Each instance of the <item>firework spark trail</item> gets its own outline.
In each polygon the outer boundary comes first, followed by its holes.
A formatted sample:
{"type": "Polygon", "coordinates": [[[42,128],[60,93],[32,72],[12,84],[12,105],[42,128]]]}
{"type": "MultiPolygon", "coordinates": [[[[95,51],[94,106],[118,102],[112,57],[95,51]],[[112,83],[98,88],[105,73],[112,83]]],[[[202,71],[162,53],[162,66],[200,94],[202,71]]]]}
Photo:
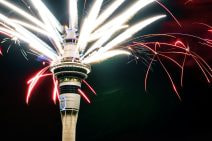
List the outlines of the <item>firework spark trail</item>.
{"type": "Polygon", "coordinates": [[[57,49],[58,49],[60,54],[63,54],[63,51],[61,43],[63,42],[63,40],[61,36],[57,30],[56,31],[57,27],[62,25],[58,25],[59,23],[56,19],[51,13],[45,6],[42,2],[41,0],[36,0],[38,1],[31,0],[31,2],[35,7],[35,8],[39,9],[38,12],[42,20],[46,26],[46,30],[52,34],[52,40],[53,40],[55,44],[57,49]]]}
{"type": "Polygon", "coordinates": [[[102,12],[96,20],[95,23],[94,29],[98,27],[112,15],[120,6],[121,5],[127,0],[117,0],[115,1],[102,12]]]}
{"type": "MultiPolygon", "coordinates": [[[[84,58],[84,57],[91,53],[93,51],[97,49],[97,48],[101,48],[103,45],[105,43],[109,40],[116,31],[129,27],[127,25],[125,26],[123,26],[119,28],[116,28],[116,27],[109,30],[104,33],[104,36],[103,36],[90,47],[82,57],[83,60],[84,58]]],[[[94,38],[96,38],[95,36],[94,38]]]]}
{"type": "Polygon", "coordinates": [[[32,22],[39,26],[40,26],[40,27],[45,29],[46,26],[39,20],[36,18],[32,16],[23,10],[21,9],[9,2],[4,0],[0,0],[0,3],[12,10],[13,10],[27,19],[32,22]]]}
{"type": "Polygon", "coordinates": [[[83,97],[83,99],[89,103],[90,105],[91,101],[90,100],[84,92],[80,89],[78,89],[79,94],[83,97]]]}
{"type": "MultiPolygon", "coordinates": [[[[160,19],[165,17],[165,15],[158,15],[160,16],[155,16],[151,18],[144,20],[138,23],[131,27],[111,41],[102,48],[100,48],[100,50],[93,56],[91,57],[96,58],[97,58],[101,56],[103,56],[101,55],[111,49],[120,44],[125,40],[129,39],[131,37],[136,33],[144,28],[150,24],[160,19]]],[[[91,61],[90,63],[92,63],[91,61]]]]}
{"type": "MultiPolygon", "coordinates": [[[[3,28],[0,27],[0,32],[1,34],[9,37],[12,38],[13,36],[5,31],[5,32],[3,28]],[[2,29],[3,29],[3,30],[2,29]],[[2,31],[1,30],[2,30],[2,31]]],[[[8,30],[9,31],[9,30],[8,30]]]]}
{"type": "Polygon", "coordinates": [[[156,0],[156,2],[168,12],[176,22],[181,28],[182,26],[178,20],[177,19],[172,13],[165,5],[160,2],[156,0]]]}
{"type": "MultiPolygon", "coordinates": [[[[130,19],[140,10],[154,1],[155,0],[151,0],[147,1],[140,1],[136,2],[129,8],[119,16],[110,21],[103,25],[92,33],[90,36],[92,37],[92,36],[96,37],[95,36],[99,37],[98,36],[107,34],[107,38],[105,37],[102,38],[96,42],[96,44],[89,49],[85,54],[89,54],[92,51],[99,46],[100,47],[117,31],[121,28],[122,29],[123,24],[124,24],[130,19]],[[110,32],[108,33],[108,31],[112,31],[110,32]],[[113,30],[109,29],[112,28],[113,30]],[[105,33],[106,31],[107,33],[105,33]]],[[[100,22],[98,22],[98,18],[97,21],[97,25],[95,25],[95,27],[91,27],[91,29],[94,28],[93,29],[97,28],[99,24],[98,23],[101,23],[105,20],[106,20],[108,15],[110,15],[109,10],[106,9],[100,17],[100,22]]],[[[120,3],[116,3],[113,5],[115,5],[113,10],[115,11],[122,3],[121,1],[120,3]]],[[[84,51],[85,47],[86,46],[82,46],[82,50],[84,51]]],[[[117,46],[119,44],[114,44],[115,47],[115,45],[117,46]]],[[[132,35],[132,33],[129,33],[129,35],[132,35]]],[[[81,38],[84,39],[83,35],[81,38]]],[[[135,27],[134,25],[134,29],[135,31],[135,27]]],[[[143,26],[144,25],[140,26],[143,27],[143,26]]],[[[84,27],[85,26],[81,27],[84,28],[84,27]]],[[[81,30],[84,31],[84,29],[81,30]]],[[[133,30],[129,31],[132,32],[132,31],[133,30]]],[[[78,45],[81,46],[80,44],[78,45]]],[[[144,22],[143,24],[145,24],[144,22]]],[[[86,27],[85,29],[87,29],[86,27]]],[[[86,42],[85,40],[84,42],[86,42]]],[[[119,42],[121,42],[120,40],[119,42]]]]}
{"type": "MultiPolygon", "coordinates": [[[[51,29],[47,26],[49,25],[46,25],[37,19],[21,9],[11,3],[4,0],[0,0],[0,4],[2,4],[9,8],[13,10],[24,17],[25,18],[36,24],[36,25],[45,30],[47,29],[51,29]]],[[[41,44],[41,41],[37,39],[34,35],[33,37],[31,32],[31,35],[28,31],[28,36],[26,34],[25,37],[26,37],[31,36],[32,39],[32,36],[34,40],[36,39],[37,41],[38,43],[38,40],[41,44]]],[[[53,38],[53,40],[54,40],[56,44],[60,51],[60,46],[58,42],[56,41],[59,39],[53,38]]],[[[52,33],[52,30],[46,30],[51,33],[52,33]]],[[[1,15],[5,20],[6,17],[2,15],[1,15]]],[[[49,14],[48,17],[51,17],[49,14]]],[[[43,42],[42,42],[43,45],[45,43],[43,42]]],[[[58,35],[57,37],[60,39],[58,35]]],[[[11,21],[10,22],[11,24],[11,21]]]]}
{"type": "MultiPolygon", "coordinates": [[[[184,56],[182,65],[181,70],[181,76],[180,81],[181,87],[183,87],[183,83],[184,69],[187,57],[187,55],[185,52],[185,56],[184,56]]],[[[189,51],[189,47],[186,47],[186,46],[183,42],[178,40],[178,41],[175,42],[176,47],[179,43],[179,46],[181,46],[185,48],[188,53],[189,51]]]]}
{"type": "Polygon", "coordinates": [[[107,52],[100,54],[102,55],[97,55],[96,57],[96,54],[93,55],[87,59],[83,60],[81,61],[86,64],[91,63],[96,63],[110,58],[115,56],[122,55],[130,55],[132,54],[128,51],[124,50],[120,50],[116,49],[118,50],[114,50],[108,51],[107,52]]]}
{"type": "Polygon", "coordinates": [[[186,5],[193,2],[193,0],[187,0],[184,4],[186,5]]]}
{"type": "MultiPolygon", "coordinates": [[[[182,46],[175,45],[168,43],[160,43],[160,45],[165,45],[169,47],[171,47],[177,49],[181,49],[184,51],[182,52],[176,51],[166,52],[168,51],[164,52],[157,52],[161,54],[159,55],[163,54],[163,55],[168,53],[169,54],[179,54],[191,56],[195,61],[198,65],[199,64],[200,69],[203,70],[204,75],[205,73],[204,74],[205,70],[211,75],[212,71],[211,72],[211,68],[202,57],[198,56],[197,54],[193,52],[188,48],[186,46],[180,47],[182,46]],[[203,64],[198,61],[199,62],[196,62],[196,58],[200,59],[203,63],[203,64]],[[205,66],[207,67],[204,67],[205,66]],[[205,69],[202,69],[203,68],[205,69]]],[[[147,44],[156,44],[153,42],[147,42],[149,43],[144,43],[147,44]]],[[[207,74],[206,76],[207,80],[208,80],[207,74]]],[[[169,58],[168,56],[167,58],[169,58]]],[[[170,60],[172,60],[171,58],[170,60]]],[[[177,64],[176,62],[175,64],[177,64]]]]}
{"type": "Polygon", "coordinates": [[[211,27],[210,25],[205,23],[200,23],[196,22],[193,24],[197,24],[205,26],[211,29],[212,29],[212,25],[211,27]]]}
{"type": "Polygon", "coordinates": [[[87,82],[84,80],[83,79],[83,83],[86,84],[87,87],[92,91],[94,95],[97,95],[96,91],[90,86],[91,85],[87,83],[89,82],[87,82]]]}
{"type": "MultiPolygon", "coordinates": [[[[180,76],[181,82],[181,86],[183,86],[183,77],[185,64],[188,57],[189,56],[194,60],[204,75],[209,84],[212,77],[212,70],[208,63],[201,57],[197,54],[195,52],[191,51],[190,47],[185,45],[182,41],[178,40],[174,42],[174,44],[163,42],[142,42],[134,42],[134,44],[130,47],[135,47],[140,45],[140,47],[147,48],[153,55],[153,57],[152,57],[146,73],[145,80],[145,90],[147,90],[147,82],[149,74],[149,72],[153,62],[157,56],[157,59],[160,63],[168,76],[172,84],[173,88],[173,89],[179,98],[180,99],[179,93],[169,71],[167,69],[161,60],[160,56],[161,57],[165,58],[171,61],[178,66],[181,70],[181,78],[180,76]],[[168,56],[169,54],[182,55],[183,55],[183,60],[182,64],[178,63],[178,61],[168,56]],[[158,48],[157,46],[163,46],[163,49],[175,49],[171,51],[163,51],[157,50],[161,48],[162,47],[158,48]],[[151,47],[150,45],[155,45],[151,47]]],[[[165,36],[176,39],[178,38],[172,35],[166,34],[149,34],[151,35],[146,35],[139,37],[142,38],[149,38],[161,36],[165,36]]],[[[208,41],[204,39],[193,35],[183,34],[179,34],[184,36],[186,36],[185,35],[193,38],[197,38],[202,41],[206,42],[208,41]]]]}
{"type": "MultiPolygon", "coordinates": [[[[196,24],[204,26],[210,29],[207,30],[209,31],[207,32],[212,32],[212,26],[208,24],[204,23],[200,23],[196,22],[193,24],[196,24]]],[[[211,41],[211,40],[210,39],[210,41],[211,41]]]]}
{"type": "Polygon", "coordinates": [[[1,45],[0,48],[0,55],[3,56],[2,49],[1,45]]]}
{"type": "Polygon", "coordinates": [[[29,86],[27,92],[26,103],[28,104],[29,103],[29,99],[32,93],[32,92],[36,85],[39,81],[42,75],[44,75],[44,74],[49,68],[49,66],[46,67],[41,70],[34,76],[27,82],[29,82],[29,86]]]}
{"type": "Polygon", "coordinates": [[[179,94],[175,84],[169,72],[159,57],[157,56],[158,59],[163,68],[168,76],[172,85],[173,89],[180,100],[181,100],[181,98],[179,94]]]}
{"type": "Polygon", "coordinates": [[[195,58],[197,57],[192,56],[192,57],[195,61],[203,73],[208,82],[209,83],[210,83],[210,79],[205,71],[204,66],[202,66],[202,64],[195,58]]]}
{"type": "MultiPolygon", "coordinates": [[[[165,71],[172,85],[174,91],[180,100],[181,100],[181,98],[174,82],[172,77],[171,76],[171,75],[163,63],[160,58],[160,56],[163,56],[174,62],[181,68],[181,65],[177,64],[179,63],[169,57],[161,54],[159,52],[158,54],[157,48],[158,42],[156,42],[154,47],[154,51],[153,49],[151,49],[154,54],[154,56],[152,58],[147,70],[145,77],[145,84],[144,82],[145,86],[145,91],[147,91],[147,82],[149,74],[150,69],[154,60],[155,60],[156,57],[157,59],[158,60],[165,71]]],[[[151,47],[147,46],[145,47],[149,48],[151,47]]],[[[139,44],[138,42],[137,44],[139,44]]]]}
{"type": "Polygon", "coordinates": [[[80,34],[79,38],[78,47],[80,50],[84,50],[88,42],[89,38],[90,35],[93,29],[93,26],[91,25],[94,25],[97,17],[100,11],[103,1],[104,0],[97,0],[99,1],[95,1],[95,2],[89,13],[88,17],[86,18],[85,19],[83,23],[83,24],[80,34]]]}
{"type": "Polygon", "coordinates": [[[55,104],[56,104],[56,100],[59,99],[59,95],[58,84],[58,80],[56,80],[54,76],[52,77],[54,86],[53,90],[53,94],[51,95],[54,97],[52,97],[55,104]]]}
{"type": "Polygon", "coordinates": [[[27,28],[39,33],[49,37],[50,37],[54,36],[52,35],[46,31],[40,28],[33,26],[32,25],[22,21],[14,19],[11,19],[12,21],[13,22],[21,25],[27,28]]]}
{"type": "MultiPolygon", "coordinates": [[[[37,78],[39,79],[44,77],[51,76],[53,75],[50,73],[46,74],[43,74],[35,77],[37,78]]],[[[27,81],[27,84],[33,83],[31,82],[35,80],[35,78],[34,76],[32,79],[31,77],[31,79],[27,81]]]]}
{"type": "Polygon", "coordinates": [[[6,33],[16,37],[30,44],[29,46],[30,46],[35,50],[44,54],[49,58],[53,60],[58,57],[56,55],[51,48],[51,47],[41,40],[36,36],[35,35],[24,28],[17,24],[16,24],[13,22],[8,18],[1,14],[0,15],[0,20],[4,21],[5,22],[9,25],[13,27],[17,31],[10,30],[6,28],[2,27],[0,27],[0,31],[6,32],[6,33]]]}
{"type": "Polygon", "coordinates": [[[154,2],[156,0],[146,0],[142,1],[138,1],[136,2],[131,6],[127,9],[120,15],[111,20],[112,21],[107,22],[96,30],[93,34],[97,33],[101,31],[105,31],[109,29],[113,26],[115,26],[113,25],[119,26],[123,25],[134,16],[137,12],[145,7],[150,4],[154,2]]]}
{"type": "Polygon", "coordinates": [[[156,55],[155,54],[152,58],[147,70],[145,77],[145,82],[144,83],[145,87],[145,91],[147,91],[147,82],[150,70],[151,67],[153,62],[155,59],[156,55]]]}
{"type": "MultiPolygon", "coordinates": [[[[89,38],[89,42],[90,42],[94,41],[99,40],[95,43],[96,45],[98,41],[99,42],[101,43],[100,44],[100,45],[104,44],[112,35],[119,31],[124,30],[122,29],[126,29],[130,26],[128,25],[124,25],[120,26],[114,26],[110,28],[112,29],[102,32],[100,32],[96,34],[91,34],[89,38]],[[100,42],[100,41],[102,40],[102,38],[106,40],[104,40],[101,42],[100,42]],[[104,36],[107,35],[106,37],[104,36]],[[109,32],[110,31],[112,32],[109,32]]],[[[96,48],[92,47],[95,46],[93,45],[94,46],[87,48],[90,50],[86,51],[86,54],[90,54],[89,53],[96,48]]],[[[98,46],[98,47],[102,47],[100,46],[98,46]]]]}

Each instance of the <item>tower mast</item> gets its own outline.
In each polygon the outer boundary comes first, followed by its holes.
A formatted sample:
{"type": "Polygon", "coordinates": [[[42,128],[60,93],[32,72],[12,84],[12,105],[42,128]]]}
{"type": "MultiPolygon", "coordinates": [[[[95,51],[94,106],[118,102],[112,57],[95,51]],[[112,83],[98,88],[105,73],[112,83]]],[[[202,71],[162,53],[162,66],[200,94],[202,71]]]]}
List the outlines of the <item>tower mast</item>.
{"type": "Polygon", "coordinates": [[[82,80],[86,79],[87,78],[87,74],[90,73],[91,69],[89,65],[82,64],[79,60],[79,52],[77,46],[77,31],[71,29],[67,29],[66,32],[64,44],[64,53],[62,57],[59,61],[53,63],[51,67],[51,70],[54,74],[58,80],[59,84],[59,88],[60,96],[59,94],[60,109],[62,124],[63,131],[62,132],[62,141],[75,141],[76,131],[76,127],[79,109],[80,109],[80,99],[81,97],[79,91],[81,87],[82,80]]]}

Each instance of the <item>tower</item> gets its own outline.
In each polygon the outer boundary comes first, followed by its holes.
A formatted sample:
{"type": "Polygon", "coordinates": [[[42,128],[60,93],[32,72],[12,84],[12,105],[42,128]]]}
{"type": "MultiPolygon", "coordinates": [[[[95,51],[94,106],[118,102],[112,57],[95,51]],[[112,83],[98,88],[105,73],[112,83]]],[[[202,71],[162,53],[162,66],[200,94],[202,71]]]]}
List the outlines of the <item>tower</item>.
{"type": "Polygon", "coordinates": [[[67,29],[64,44],[64,53],[61,59],[54,62],[51,66],[51,70],[54,74],[58,80],[59,84],[59,90],[60,94],[59,96],[60,110],[62,122],[62,129],[63,127],[62,136],[62,141],[75,141],[75,134],[78,115],[78,112],[80,108],[80,89],[82,80],[86,79],[88,74],[89,72],[90,74],[91,69],[89,65],[82,64],[79,60],[79,52],[77,48],[77,36],[76,31],[74,31],[67,29]]]}

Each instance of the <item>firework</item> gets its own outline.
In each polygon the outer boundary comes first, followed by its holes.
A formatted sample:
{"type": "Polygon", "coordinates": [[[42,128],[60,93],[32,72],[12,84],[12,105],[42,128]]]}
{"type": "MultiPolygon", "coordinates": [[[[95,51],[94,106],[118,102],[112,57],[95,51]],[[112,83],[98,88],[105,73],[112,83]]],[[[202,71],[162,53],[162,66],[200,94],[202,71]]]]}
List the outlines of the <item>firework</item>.
{"type": "MultiPolygon", "coordinates": [[[[90,72],[92,64],[103,61],[115,56],[121,55],[134,56],[137,60],[139,55],[133,55],[143,53],[144,48],[151,56],[145,79],[145,89],[147,89],[147,82],[151,67],[154,61],[158,60],[168,77],[172,85],[174,91],[180,100],[181,98],[173,79],[162,59],[167,59],[181,69],[181,86],[182,84],[183,76],[185,64],[188,57],[191,57],[201,70],[209,83],[210,83],[212,75],[212,70],[205,60],[194,52],[191,48],[181,41],[177,39],[176,35],[185,36],[189,36],[193,38],[197,38],[203,42],[201,43],[211,47],[212,45],[211,40],[203,39],[193,35],[176,33],[160,34],[152,34],[139,37],[140,40],[158,37],[170,38],[176,42],[172,43],[162,42],[157,41],[153,42],[132,41],[132,44],[124,46],[119,46],[130,40],[137,33],[146,27],[155,22],[166,17],[165,14],[156,15],[140,21],[131,25],[129,21],[142,9],[154,3],[158,3],[163,8],[172,16],[179,26],[182,26],[169,10],[161,3],[155,0],[141,0],[135,1],[125,10],[117,16],[111,18],[114,13],[127,1],[125,0],[117,0],[110,3],[108,7],[102,10],[104,0],[95,0],[86,17],[82,19],[83,23],[81,27],[78,26],[79,21],[78,12],[78,0],[69,0],[69,22],[68,26],[63,26],[50,11],[41,0],[30,0],[29,3],[36,9],[40,19],[37,18],[10,2],[5,0],[0,0],[0,4],[13,11],[23,17],[30,22],[27,22],[9,17],[2,13],[0,13],[0,33],[8,37],[12,40],[25,42],[27,44],[26,48],[33,54],[43,59],[40,60],[47,62],[49,65],[41,70],[26,83],[30,86],[28,88],[26,102],[28,103],[33,90],[34,90],[41,78],[51,76],[53,81],[54,87],[52,94],[54,102],[59,99],[63,125],[63,141],[74,141],[76,124],[80,103],[80,96],[88,103],[92,103],[89,98],[81,89],[82,82],[96,95],[95,91],[85,80],[90,72]],[[173,54],[178,55],[184,60],[181,63],[172,56],[173,54]],[[50,43],[45,42],[41,37],[45,36],[49,39],[50,43]]],[[[207,31],[211,32],[211,28],[207,31]]],[[[0,54],[2,54],[1,49],[0,54]]]]}

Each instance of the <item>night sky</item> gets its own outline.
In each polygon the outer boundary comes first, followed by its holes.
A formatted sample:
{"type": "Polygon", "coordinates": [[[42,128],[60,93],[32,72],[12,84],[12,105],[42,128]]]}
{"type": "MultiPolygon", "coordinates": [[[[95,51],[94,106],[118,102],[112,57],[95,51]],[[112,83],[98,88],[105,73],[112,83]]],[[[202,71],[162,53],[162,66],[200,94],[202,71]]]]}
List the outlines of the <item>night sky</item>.
{"type": "MultiPolygon", "coordinates": [[[[208,84],[198,67],[190,61],[186,65],[183,88],[178,87],[182,100],[181,102],[173,91],[168,78],[164,71],[158,62],[155,62],[150,73],[148,84],[148,92],[144,91],[144,79],[147,66],[141,62],[135,62],[127,63],[133,58],[123,57],[116,57],[92,66],[92,71],[87,81],[94,87],[97,92],[98,96],[93,96],[86,87],[83,86],[84,91],[91,97],[92,102],[90,105],[82,100],[77,127],[77,141],[185,141],[191,141],[195,140],[208,141],[212,141],[212,115],[211,117],[212,97],[211,84],[208,84]]],[[[0,91],[0,109],[0,130],[1,137],[6,141],[14,140],[29,141],[39,140],[42,141],[61,141],[61,130],[62,130],[58,103],[55,105],[51,99],[52,89],[52,82],[51,78],[47,78],[41,82],[31,98],[29,106],[25,102],[27,87],[26,81],[44,65],[37,61],[33,56],[29,56],[29,61],[26,60],[21,53],[20,48],[13,46],[7,54],[7,49],[10,43],[0,44],[3,56],[0,55],[0,91]]],[[[179,32],[192,34],[211,39],[212,37],[212,32],[208,32],[209,28],[194,23],[206,23],[212,26],[212,0],[174,0],[164,2],[164,3],[173,13],[181,23],[183,27],[181,29],[170,16],[166,19],[153,24],[146,29],[139,33],[139,35],[154,33],[162,33],[179,32]]],[[[43,0],[50,9],[63,24],[67,24],[68,19],[67,17],[66,2],[59,0],[43,0]]],[[[212,50],[204,46],[198,46],[195,40],[188,38],[187,43],[212,66],[212,50]]],[[[133,20],[133,22],[156,13],[165,13],[164,9],[155,4],[138,13],[133,20]]],[[[175,66],[169,62],[165,62],[178,86],[180,74],[175,66]]],[[[0,11],[8,12],[13,17],[16,15],[10,11],[6,11],[0,6],[0,11]]],[[[83,2],[80,2],[80,8],[83,9],[83,2]]],[[[18,0],[16,4],[24,5],[18,0]]],[[[91,3],[87,3],[86,7],[88,8],[91,3]]],[[[83,11],[79,13],[83,18],[83,11]]],[[[0,42],[4,37],[0,35],[0,42]]],[[[124,10],[125,6],[120,9],[124,10]]],[[[128,4],[132,3],[129,0],[128,4]]]]}

